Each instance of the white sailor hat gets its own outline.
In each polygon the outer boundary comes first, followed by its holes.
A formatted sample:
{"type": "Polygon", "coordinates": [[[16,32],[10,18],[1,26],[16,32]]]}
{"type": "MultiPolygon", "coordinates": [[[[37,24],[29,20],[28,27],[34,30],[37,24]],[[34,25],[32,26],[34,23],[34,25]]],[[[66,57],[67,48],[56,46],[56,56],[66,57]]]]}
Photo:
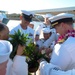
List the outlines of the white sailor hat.
{"type": "Polygon", "coordinates": [[[12,50],[12,46],[10,42],[9,41],[1,40],[0,41],[0,63],[2,63],[8,60],[9,58],[9,56],[12,50]]]}
{"type": "Polygon", "coordinates": [[[49,18],[53,16],[54,15],[48,14],[47,14],[43,17],[45,18],[49,18]]]}
{"type": "Polygon", "coordinates": [[[39,36],[41,34],[38,32],[36,32],[36,36],[39,36]]]}
{"type": "Polygon", "coordinates": [[[4,20],[3,19],[3,17],[1,13],[0,15],[0,21],[4,20]]]}
{"type": "Polygon", "coordinates": [[[50,33],[51,32],[50,28],[43,28],[42,31],[43,29],[43,33],[50,33]]]}
{"type": "Polygon", "coordinates": [[[33,17],[34,17],[34,13],[30,12],[31,11],[21,10],[23,15],[24,19],[30,22],[31,22],[33,17]]]}
{"type": "Polygon", "coordinates": [[[74,15],[74,14],[65,13],[61,13],[59,14],[54,16],[50,18],[49,19],[51,23],[52,27],[53,27],[58,24],[62,22],[73,22],[73,19],[72,19],[74,15]]]}

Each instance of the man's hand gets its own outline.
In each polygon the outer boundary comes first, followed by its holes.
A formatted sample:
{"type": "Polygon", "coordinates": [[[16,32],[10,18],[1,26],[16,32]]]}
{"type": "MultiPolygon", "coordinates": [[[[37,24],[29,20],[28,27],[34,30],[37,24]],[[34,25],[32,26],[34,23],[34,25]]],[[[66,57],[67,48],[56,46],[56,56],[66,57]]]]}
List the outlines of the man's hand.
{"type": "Polygon", "coordinates": [[[49,57],[49,55],[52,51],[50,48],[46,48],[46,53],[49,57]]]}

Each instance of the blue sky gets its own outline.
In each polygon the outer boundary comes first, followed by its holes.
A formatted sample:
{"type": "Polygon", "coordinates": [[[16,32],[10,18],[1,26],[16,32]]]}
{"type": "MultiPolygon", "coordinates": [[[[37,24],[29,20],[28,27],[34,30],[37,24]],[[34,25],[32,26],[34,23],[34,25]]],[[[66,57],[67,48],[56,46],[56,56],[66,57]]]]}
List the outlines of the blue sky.
{"type": "Polygon", "coordinates": [[[2,10],[6,10],[10,13],[16,12],[20,12],[20,10],[35,10],[48,9],[58,8],[67,7],[75,7],[75,0],[0,0],[0,9],[2,10]]]}

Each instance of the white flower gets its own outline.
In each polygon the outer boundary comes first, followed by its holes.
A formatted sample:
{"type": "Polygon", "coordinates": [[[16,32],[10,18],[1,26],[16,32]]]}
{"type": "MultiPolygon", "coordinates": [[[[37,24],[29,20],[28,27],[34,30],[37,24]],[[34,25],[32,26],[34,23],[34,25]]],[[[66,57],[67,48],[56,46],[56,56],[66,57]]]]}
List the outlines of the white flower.
{"type": "Polygon", "coordinates": [[[44,54],[46,53],[45,50],[42,50],[41,53],[44,54]]]}

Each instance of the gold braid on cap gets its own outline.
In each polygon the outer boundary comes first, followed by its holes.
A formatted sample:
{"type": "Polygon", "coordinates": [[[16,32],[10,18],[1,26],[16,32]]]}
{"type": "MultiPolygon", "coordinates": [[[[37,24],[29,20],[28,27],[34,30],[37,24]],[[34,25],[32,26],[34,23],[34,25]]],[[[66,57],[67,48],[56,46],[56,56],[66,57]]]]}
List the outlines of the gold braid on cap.
{"type": "Polygon", "coordinates": [[[57,24],[59,23],[57,22],[56,22],[52,24],[52,28],[53,27],[57,24]]]}

